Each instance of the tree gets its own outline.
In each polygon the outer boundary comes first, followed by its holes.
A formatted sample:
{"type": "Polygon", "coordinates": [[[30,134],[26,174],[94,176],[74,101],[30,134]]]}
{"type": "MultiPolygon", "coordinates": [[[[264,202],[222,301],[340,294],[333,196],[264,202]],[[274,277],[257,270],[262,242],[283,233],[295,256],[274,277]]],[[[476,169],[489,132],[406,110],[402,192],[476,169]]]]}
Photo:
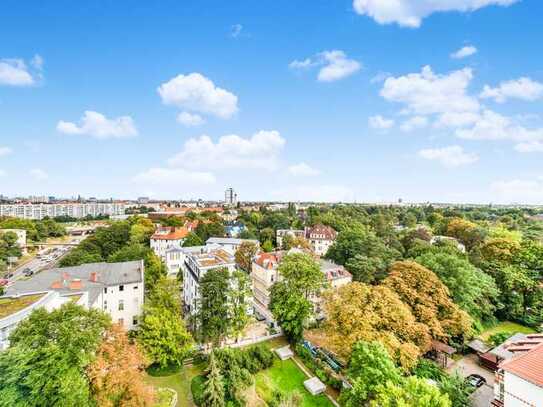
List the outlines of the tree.
{"type": "Polygon", "coordinates": [[[196,234],[194,232],[190,232],[183,242],[183,247],[185,247],[202,246],[204,243],[200,237],[196,234]]]}
{"type": "Polygon", "coordinates": [[[243,242],[237,250],[235,254],[235,258],[236,262],[241,269],[250,274],[252,265],[252,260],[258,251],[258,246],[253,242],[243,242]]]}
{"type": "Polygon", "coordinates": [[[133,243],[149,244],[150,238],[153,234],[155,230],[155,227],[153,223],[150,219],[141,217],[133,217],[130,218],[133,223],[130,229],[130,242],[133,243]]]}
{"type": "Polygon", "coordinates": [[[371,407],[451,407],[451,403],[447,395],[441,393],[437,387],[429,383],[425,380],[414,376],[406,378],[400,385],[389,382],[378,386],[376,398],[370,404],[371,407]]]}
{"type": "Polygon", "coordinates": [[[416,261],[434,272],[449,289],[453,301],[474,318],[481,321],[489,319],[493,317],[499,294],[498,289],[493,278],[471,264],[466,258],[460,257],[444,252],[427,252],[421,256],[417,257],[416,261]]]}
{"type": "Polygon", "coordinates": [[[468,250],[472,250],[474,247],[483,242],[486,236],[486,231],[475,223],[469,221],[461,218],[453,218],[448,223],[446,231],[446,235],[454,237],[464,244],[468,250]]]}
{"type": "Polygon", "coordinates": [[[207,271],[200,281],[200,297],[197,304],[197,311],[195,317],[196,328],[199,338],[203,342],[210,342],[214,345],[220,344],[224,339],[230,330],[230,311],[229,306],[230,274],[227,268],[215,268],[207,271]]]}
{"type": "Polygon", "coordinates": [[[179,282],[164,278],[159,281],[151,292],[145,305],[142,321],[138,334],[138,339],[148,357],[152,362],[164,367],[171,365],[181,365],[191,348],[193,343],[192,338],[185,325],[181,311],[179,293],[179,282]]]}
{"type": "Polygon", "coordinates": [[[274,249],[273,244],[271,240],[265,240],[262,246],[263,251],[269,253],[267,252],[272,252],[274,249]]]}
{"type": "Polygon", "coordinates": [[[211,352],[209,370],[205,384],[203,395],[203,400],[202,407],[223,407],[225,404],[224,383],[214,352],[211,352]]]}
{"type": "Polygon", "coordinates": [[[357,407],[362,405],[374,396],[376,389],[380,384],[390,382],[394,384],[400,383],[401,377],[399,370],[395,365],[384,346],[378,342],[368,342],[362,341],[355,344],[353,348],[347,372],[347,375],[352,385],[352,388],[341,393],[341,404],[347,407],[357,407]]]}
{"type": "Polygon", "coordinates": [[[154,390],[144,382],[144,374],[142,368],[145,363],[142,353],[136,344],[131,343],[121,325],[113,324],[106,332],[96,354],[96,359],[87,367],[87,371],[93,396],[100,407],[109,407],[150,406],[154,405],[154,390]]]}
{"type": "Polygon", "coordinates": [[[247,312],[250,297],[252,293],[250,280],[247,274],[237,270],[232,273],[232,282],[231,287],[229,290],[229,300],[228,302],[230,310],[230,334],[236,338],[243,333],[249,322],[250,318],[247,312]]]}
{"type": "Polygon", "coordinates": [[[410,306],[413,314],[418,321],[428,326],[431,336],[437,339],[444,340],[450,337],[468,337],[471,331],[472,320],[467,313],[459,308],[449,297],[449,290],[432,271],[413,261],[400,261],[394,263],[390,268],[390,274],[382,283],[396,292],[402,301],[410,306]]]}
{"type": "Polygon", "coordinates": [[[93,406],[93,401],[85,369],[93,359],[102,337],[103,333],[110,323],[109,317],[101,311],[93,309],[88,310],[69,302],[49,313],[44,309],[37,309],[26,319],[20,323],[10,336],[11,347],[0,354],[0,406],[93,406]]]}
{"type": "Polygon", "coordinates": [[[282,278],[272,286],[270,298],[270,310],[285,333],[292,340],[297,340],[301,338],[303,331],[304,324],[311,315],[313,307],[310,297],[317,294],[323,288],[325,281],[319,265],[310,255],[303,253],[292,253],[285,256],[278,268],[278,272],[282,278]]]}
{"type": "Polygon", "coordinates": [[[362,341],[378,341],[383,344],[392,358],[403,367],[408,369],[415,365],[419,356],[427,352],[430,347],[430,337],[428,331],[428,327],[416,321],[409,307],[401,301],[397,294],[385,286],[371,286],[361,283],[353,282],[325,294],[324,308],[327,316],[324,332],[328,348],[343,357],[348,358],[355,343],[362,341]]]}

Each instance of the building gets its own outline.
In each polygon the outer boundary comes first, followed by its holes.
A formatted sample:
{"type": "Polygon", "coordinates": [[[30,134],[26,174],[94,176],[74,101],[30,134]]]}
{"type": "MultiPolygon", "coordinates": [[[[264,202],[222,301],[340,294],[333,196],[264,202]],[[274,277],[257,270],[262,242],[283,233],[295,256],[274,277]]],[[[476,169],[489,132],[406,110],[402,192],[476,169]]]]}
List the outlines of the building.
{"type": "Polygon", "coordinates": [[[227,236],[233,238],[237,238],[242,232],[246,230],[246,228],[243,223],[237,222],[233,222],[225,226],[225,231],[227,236]]]}
{"type": "Polygon", "coordinates": [[[48,204],[44,203],[40,204],[14,204],[0,205],[0,216],[14,217],[18,218],[40,220],[46,217],[54,218],[61,216],[67,216],[75,218],[83,218],[89,216],[103,216],[120,215],[124,214],[129,205],[122,203],[99,203],[62,203],[48,204]]]}
{"type": "Polygon", "coordinates": [[[234,207],[238,205],[237,204],[238,200],[237,195],[233,188],[230,187],[225,190],[225,198],[224,202],[226,206],[230,206],[234,207]]]}
{"type": "Polygon", "coordinates": [[[19,247],[23,253],[23,254],[26,253],[27,235],[27,234],[26,230],[22,229],[0,229],[0,235],[4,233],[8,233],[9,232],[13,233],[17,236],[17,240],[16,242],[19,247]]]}
{"type": "Polygon", "coordinates": [[[178,248],[182,247],[184,241],[190,231],[185,227],[158,227],[150,239],[150,246],[156,255],[165,261],[166,259],[166,251],[171,248],[178,248]]]}
{"type": "Polygon", "coordinates": [[[193,314],[197,311],[197,307],[199,296],[199,286],[201,280],[209,270],[220,268],[224,268],[230,273],[236,270],[236,265],[234,256],[222,248],[212,245],[207,246],[203,246],[184,248],[185,256],[183,266],[183,296],[186,313],[193,314]]]}
{"type": "Polygon", "coordinates": [[[259,247],[260,245],[258,240],[249,239],[229,238],[215,237],[211,237],[206,241],[206,245],[215,245],[219,246],[233,256],[237,250],[241,245],[242,243],[247,242],[253,243],[259,247]]]}
{"type": "Polygon", "coordinates": [[[305,238],[305,231],[303,230],[287,229],[278,229],[276,232],[276,237],[277,247],[279,248],[283,248],[283,240],[285,236],[289,236],[293,238],[305,238]]]}
{"type": "Polygon", "coordinates": [[[528,335],[521,341],[514,344],[508,350],[515,355],[507,360],[500,363],[499,368],[496,374],[496,381],[494,387],[494,394],[495,398],[490,405],[497,407],[528,407],[543,406],[543,334],[528,335]]]}
{"type": "MultiPolygon", "coordinates": [[[[118,263],[91,263],[78,266],[45,270],[26,280],[19,280],[7,288],[5,296],[13,298],[39,293],[57,293],[59,301],[66,297],[75,299],[79,303],[87,308],[95,308],[107,312],[111,317],[113,322],[117,322],[123,325],[126,330],[137,329],[144,301],[144,264],[141,260],[118,263]]],[[[31,306],[36,307],[45,305],[46,300],[39,299],[31,306]]],[[[10,318],[19,319],[18,314],[10,318]]]]}
{"type": "Polygon", "coordinates": [[[335,241],[337,236],[337,232],[331,227],[320,224],[310,227],[305,227],[305,235],[306,239],[310,242],[312,249],[316,255],[320,256],[324,256],[335,241]]]}

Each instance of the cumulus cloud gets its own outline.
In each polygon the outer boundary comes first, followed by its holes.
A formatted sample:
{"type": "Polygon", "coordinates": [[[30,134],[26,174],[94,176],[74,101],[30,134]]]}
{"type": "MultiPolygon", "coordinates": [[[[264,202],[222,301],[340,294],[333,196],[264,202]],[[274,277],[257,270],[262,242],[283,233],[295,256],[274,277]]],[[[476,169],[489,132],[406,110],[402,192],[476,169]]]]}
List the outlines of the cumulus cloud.
{"type": "Polygon", "coordinates": [[[534,101],[543,97],[543,83],[538,82],[526,77],[522,77],[518,79],[501,82],[498,86],[493,88],[486,84],[479,96],[484,99],[493,99],[498,103],[503,103],[507,101],[507,99],[518,99],[528,101],[534,101]]]}
{"type": "Polygon", "coordinates": [[[188,127],[192,127],[201,125],[205,123],[205,121],[200,115],[196,114],[192,114],[188,112],[181,112],[177,117],[177,121],[182,124],[188,127]]]}
{"type": "Polygon", "coordinates": [[[8,147],[4,147],[0,146],[0,157],[3,156],[11,154],[13,151],[12,149],[8,147]]]}
{"type": "Polygon", "coordinates": [[[471,45],[467,46],[465,46],[461,48],[455,52],[450,55],[452,59],[462,59],[475,54],[478,52],[477,48],[471,45]]]}
{"type": "Polygon", "coordinates": [[[420,73],[412,73],[397,77],[390,77],[386,79],[380,92],[381,96],[387,100],[404,104],[406,113],[424,115],[457,112],[475,112],[479,110],[480,106],[477,99],[467,94],[467,89],[473,77],[472,70],[468,67],[445,75],[435,74],[430,66],[424,66],[420,73]]]}
{"type": "Polygon", "coordinates": [[[451,128],[465,127],[473,124],[478,121],[480,117],[479,113],[469,112],[447,112],[440,114],[437,120],[434,124],[435,127],[440,128],[446,127],[451,128]]]}
{"type": "Polygon", "coordinates": [[[0,85],[17,86],[30,86],[35,84],[36,78],[33,76],[23,59],[0,59],[0,85]]]}
{"type": "Polygon", "coordinates": [[[215,176],[209,172],[196,172],[178,168],[151,168],[136,175],[133,179],[134,182],[149,185],[160,186],[172,188],[187,187],[197,187],[197,186],[214,184],[216,180],[215,176]]]}
{"type": "Polygon", "coordinates": [[[44,170],[37,168],[29,170],[29,174],[30,176],[39,181],[43,181],[48,179],[48,175],[44,170]]]}
{"type": "Polygon", "coordinates": [[[368,123],[370,127],[376,129],[385,130],[390,128],[394,126],[395,122],[393,119],[387,119],[380,115],[376,115],[368,118],[368,123]]]}
{"type": "Polygon", "coordinates": [[[288,171],[291,175],[296,176],[316,176],[320,174],[320,171],[310,166],[304,162],[301,162],[301,163],[294,165],[288,167],[288,171]]]}
{"type": "Polygon", "coordinates": [[[460,146],[454,145],[446,147],[433,149],[424,149],[419,151],[418,155],[424,159],[436,161],[449,168],[457,167],[474,163],[479,159],[477,155],[473,153],[468,153],[460,146]]]}
{"type": "Polygon", "coordinates": [[[317,80],[323,82],[330,82],[339,80],[350,76],[362,68],[362,64],[355,60],[348,58],[344,51],[340,50],[331,50],[318,53],[316,56],[302,60],[294,60],[288,66],[293,69],[307,69],[312,67],[319,66],[320,68],[317,76],[317,80]]]}
{"type": "Polygon", "coordinates": [[[173,105],[185,110],[199,113],[212,115],[220,118],[227,119],[233,116],[238,110],[238,100],[237,96],[230,92],[217,86],[209,79],[199,73],[193,73],[186,75],[179,75],[160,85],[157,90],[164,104],[169,105],[173,105]]]}
{"type": "Polygon", "coordinates": [[[508,180],[497,181],[491,184],[491,190],[495,192],[501,201],[504,201],[510,203],[524,203],[528,204],[535,203],[540,204],[543,199],[543,182],[539,179],[514,179],[508,180]]]}
{"type": "Polygon", "coordinates": [[[405,132],[410,132],[416,129],[425,128],[428,124],[428,120],[426,117],[422,116],[413,116],[404,122],[400,127],[401,130],[405,132]]]}
{"type": "Polygon", "coordinates": [[[531,141],[529,142],[519,143],[515,146],[515,150],[522,153],[543,153],[543,141],[531,141]]]}
{"type": "Polygon", "coordinates": [[[135,136],[139,133],[134,124],[133,119],[129,116],[123,116],[113,119],[109,119],[103,114],[93,111],[85,111],[81,121],[80,125],[73,122],[59,121],[57,125],[57,131],[64,134],[73,135],[84,135],[94,137],[99,139],[116,138],[123,138],[135,136]]]}
{"type": "Polygon", "coordinates": [[[423,19],[436,12],[448,12],[452,11],[465,12],[471,12],[490,5],[509,6],[519,0],[442,0],[442,1],[430,0],[353,0],[353,7],[356,13],[362,15],[366,15],[374,19],[378,24],[385,24],[396,23],[401,26],[413,28],[419,27],[423,19]]]}
{"type": "Polygon", "coordinates": [[[228,135],[220,137],[215,143],[207,134],[197,138],[191,138],[184,145],[184,149],[169,160],[169,165],[173,167],[181,167],[196,170],[243,169],[256,169],[275,170],[278,165],[278,154],[283,148],[286,142],[277,131],[260,131],[248,138],[244,138],[237,135],[228,135]]]}

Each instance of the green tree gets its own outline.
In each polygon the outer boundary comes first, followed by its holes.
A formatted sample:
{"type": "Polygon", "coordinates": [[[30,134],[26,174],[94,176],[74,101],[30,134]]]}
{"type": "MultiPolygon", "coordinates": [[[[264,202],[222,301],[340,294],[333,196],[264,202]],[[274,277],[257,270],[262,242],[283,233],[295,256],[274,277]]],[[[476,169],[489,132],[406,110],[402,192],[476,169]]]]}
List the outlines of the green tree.
{"type": "Polygon", "coordinates": [[[238,266],[247,273],[251,273],[252,261],[253,257],[255,256],[258,251],[258,247],[256,243],[252,242],[243,242],[237,250],[235,254],[235,259],[238,266]]]}
{"type": "Polygon", "coordinates": [[[273,251],[274,249],[273,244],[271,240],[265,240],[262,246],[263,251],[268,253],[273,251]]]}
{"type": "Polygon", "coordinates": [[[394,384],[390,382],[385,383],[378,386],[376,398],[370,402],[370,407],[451,407],[451,403],[447,394],[442,394],[438,388],[431,384],[427,383],[425,379],[421,379],[415,376],[411,376],[406,379],[400,384],[394,384]]]}
{"type": "Polygon", "coordinates": [[[202,405],[205,407],[223,407],[225,404],[224,383],[214,352],[211,352],[209,367],[203,393],[202,405]]]}
{"type": "Polygon", "coordinates": [[[247,312],[250,297],[252,293],[250,280],[247,274],[242,271],[237,270],[233,272],[231,277],[232,281],[231,287],[229,290],[229,300],[228,302],[230,310],[230,334],[236,338],[243,333],[249,322],[250,318],[247,312]]]}
{"type": "Polygon", "coordinates": [[[202,246],[204,243],[200,237],[195,233],[194,232],[190,232],[183,242],[183,247],[187,247],[202,246]]]}

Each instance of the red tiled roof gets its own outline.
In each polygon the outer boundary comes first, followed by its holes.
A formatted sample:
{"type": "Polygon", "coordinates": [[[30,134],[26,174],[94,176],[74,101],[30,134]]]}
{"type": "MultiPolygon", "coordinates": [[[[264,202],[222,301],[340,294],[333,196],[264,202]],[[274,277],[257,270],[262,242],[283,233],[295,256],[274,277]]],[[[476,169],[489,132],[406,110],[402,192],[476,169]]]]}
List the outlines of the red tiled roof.
{"type": "Polygon", "coordinates": [[[312,235],[325,235],[324,239],[329,240],[333,240],[337,237],[337,233],[334,229],[329,226],[321,225],[323,224],[319,224],[313,226],[306,229],[306,235],[308,238],[312,238],[312,235]]]}
{"type": "Polygon", "coordinates": [[[266,269],[271,269],[276,265],[279,263],[281,255],[280,257],[277,253],[262,253],[257,256],[255,263],[262,267],[266,269]]]}
{"type": "Polygon", "coordinates": [[[152,235],[151,239],[156,240],[178,240],[186,238],[190,231],[185,227],[171,227],[173,228],[166,228],[170,230],[165,233],[165,229],[161,229],[152,235]]]}
{"type": "Polygon", "coordinates": [[[501,363],[499,367],[504,370],[524,379],[538,386],[543,387],[543,341],[531,348],[531,350],[522,352],[521,354],[501,363]]]}

